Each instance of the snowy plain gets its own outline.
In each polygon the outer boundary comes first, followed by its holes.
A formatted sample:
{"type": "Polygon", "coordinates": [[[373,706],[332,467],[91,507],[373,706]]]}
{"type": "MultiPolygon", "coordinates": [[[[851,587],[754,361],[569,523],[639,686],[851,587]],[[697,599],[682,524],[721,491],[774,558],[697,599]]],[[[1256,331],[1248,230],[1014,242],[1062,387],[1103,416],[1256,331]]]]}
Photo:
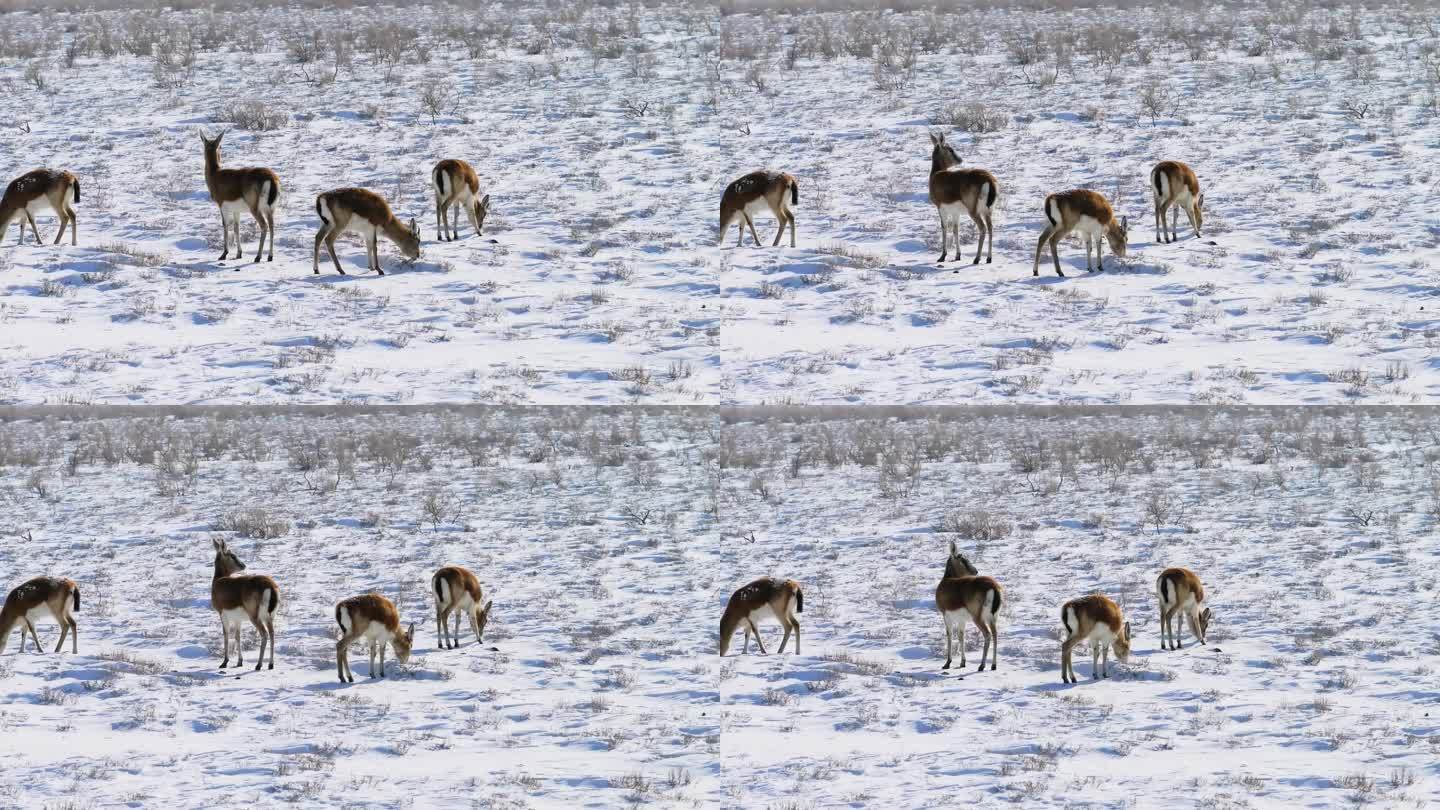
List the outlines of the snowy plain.
{"type": "Polygon", "coordinates": [[[738,404],[1045,402],[1150,403],[1423,402],[1440,394],[1437,218],[1435,205],[1440,34],[1432,7],[1298,4],[1120,8],[735,14],[722,21],[721,137],[732,174],[764,163],[799,180],[798,248],[768,246],[776,230],[768,214],[755,218],[764,247],[737,246],[734,229],[707,255],[718,265],[726,311],[722,329],[725,402],[738,404]],[[932,131],[945,133],[968,167],[989,169],[1000,181],[993,264],[972,265],[976,230],[964,216],[960,261],[937,265],[941,247],[936,210],[927,197],[932,131]],[[1031,277],[1046,194],[1073,188],[1100,190],[1130,222],[1129,256],[1105,259],[1106,272],[1086,274],[1083,245],[1073,236],[1061,246],[1066,278],[1057,278],[1047,256],[1031,277]],[[1181,213],[1178,243],[1156,244],[1148,172],[1162,159],[1184,160],[1196,170],[1205,194],[1205,233],[1196,240],[1181,213]]]}
{"type": "MultiPolygon", "coordinates": [[[[0,172],[7,180],[39,165],[69,169],[80,177],[79,247],[18,245],[13,226],[0,250],[0,402],[184,403],[304,402],[699,403],[718,399],[718,285],[698,250],[709,217],[708,186],[691,171],[715,149],[700,93],[705,69],[675,11],[558,10],[527,4],[420,14],[407,7],[218,9],[193,11],[19,12],[4,14],[5,47],[0,49],[0,172]],[[257,232],[246,216],[246,260],[219,263],[221,230],[203,178],[200,131],[226,131],[221,165],[273,167],[282,183],[275,263],[252,264],[257,232]],[[382,238],[383,279],[367,271],[359,238],[346,235],[337,246],[346,277],[322,254],[320,276],[311,273],[316,194],[349,185],[383,193],[398,217],[420,224],[424,254],[410,265],[382,238]],[[482,237],[466,227],[459,242],[438,242],[430,171],[446,156],[473,164],[493,205],[482,237]]],[[[38,216],[46,240],[55,236],[55,220],[38,216]]]]}
{"type": "MultiPolygon", "coordinates": [[[[625,411],[527,408],[313,415],[228,413],[170,419],[154,413],[91,419],[6,422],[0,429],[0,577],[6,590],[35,575],[69,576],[80,584],[79,655],[19,653],[14,637],[0,662],[0,807],[55,808],[270,806],[331,807],[518,807],[715,806],[718,783],[718,701],[708,622],[715,563],[713,492],[717,416],[703,410],[625,411]],[[209,604],[213,536],[227,539],[252,573],[270,573],[282,589],[276,669],[253,672],[256,635],[246,626],[244,668],[220,671],[220,626],[209,604]],[[390,656],[386,680],[369,680],[362,646],[351,653],[355,684],[336,680],[334,603],[373,589],[389,597],[417,630],[413,656],[403,668],[390,656]],[[443,564],[464,564],[476,573],[495,608],[483,644],[437,650],[430,575],[443,564]]],[[[58,634],[53,623],[40,622],[40,639],[52,649],[58,634]]]]}
{"type": "Polygon", "coordinates": [[[1009,805],[1028,807],[1430,807],[1440,787],[1440,576],[1440,415],[1430,410],[1262,409],[1006,409],[858,415],[819,409],[730,411],[722,438],[722,556],[732,589],[761,574],[798,579],[803,584],[802,655],[777,655],[779,625],[760,627],[772,654],[731,655],[721,660],[722,771],[728,807],[929,807],[1009,805]],[[933,600],[950,541],[1006,590],[999,625],[999,670],[977,673],[979,633],[970,627],[969,671],[942,671],[944,634],[933,600]],[[1109,680],[1091,681],[1089,653],[1076,654],[1079,684],[1066,686],[1059,677],[1060,605],[1096,590],[1120,603],[1134,625],[1135,643],[1128,666],[1111,657],[1109,680]],[[1154,578],[1171,564],[1190,567],[1203,578],[1214,615],[1207,646],[1160,651],[1154,578]]]}

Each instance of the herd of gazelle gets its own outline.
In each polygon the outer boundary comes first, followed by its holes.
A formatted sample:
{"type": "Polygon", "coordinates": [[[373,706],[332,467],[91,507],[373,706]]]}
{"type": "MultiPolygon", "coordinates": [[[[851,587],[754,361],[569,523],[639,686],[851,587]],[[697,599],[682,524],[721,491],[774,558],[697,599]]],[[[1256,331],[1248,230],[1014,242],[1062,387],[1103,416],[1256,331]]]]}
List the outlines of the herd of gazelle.
{"type": "MultiPolygon", "coordinates": [[[[246,566],[222,539],[215,538],[211,604],[222,624],[223,650],[222,670],[230,666],[230,645],[233,637],[237,666],[243,666],[240,643],[243,622],[248,620],[261,637],[256,670],[265,666],[265,649],[270,646],[269,669],[275,668],[274,618],[281,598],[278,584],[270,576],[245,574],[246,566]]],[[[984,642],[979,670],[998,668],[998,632],[996,620],[1003,603],[1003,589],[994,578],[983,576],[952,542],[934,600],[947,635],[944,669],[951,668],[955,635],[960,637],[961,667],[965,667],[965,627],[971,621],[981,630],[984,642]]],[[[391,646],[402,665],[408,661],[414,642],[414,623],[403,629],[397,607],[386,597],[373,593],[348,598],[335,606],[334,617],[341,633],[335,649],[339,680],[354,682],[347,653],[352,643],[363,639],[369,643],[371,677],[384,677],[385,647],[391,646]]],[[[795,654],[802,652],[799,614],[803,612],[803,590],[797,581],[762,577],[741,587],[729,598],[720,622],[719,655],[727,655],[735,631],[744,632],[744,654],[753,635],[761,654],[767,653],[756,622],[774,618],[785,631],[778,652],[783,653],[793,633],[795,654]]],[[[1092,677],[1108,677],[1108,653],[1113,648],[1120,662],[1127,662],[1133,636],[1120,607],[1104,595],[1092,594],[1063,604],[1062,679],[1073,684],[1072,649],[1087,640],[1092,650],[1092,677]]],[[[62,627],[56,653],[70,635],[73,653],[78,653],[78,630],[73,613],[80,608],[79,586],[70,579],[41,577],[27,581],[10,592],[0,610],[0,654],[13,630],[20,629],[22,652],[27,630],[41,652],[33,621],[48,615],[62,627]]],[[[439,569],[431,579],[436,612],[437,645],[442,649],[458,648],[463,616],[480,644],[494,601],[485,600],[479,579],[464,567],[449,566],[439,569]]],[[[1174,567],[1164,570],[1156,581],[1162,649],[1181,648],[1184,626],[1204,645],[1211,616],[1201,580],[1189,569],[1174,567]]]]}
{"type": "MultiPolygon", "coordinates": [[[[246,566],[221,538],[213,540],[214,552],[211,604],[222,625],[223,647],[222,669],[229,668],[232,638],[234,642],[236,666],[242,666],[241,629],[247,619],[259,634],[260,644],[255,671],[265,666],[265,649],[269,644],[269,670],[275,668],[275,617],[281,598],[279,585],[270,576],[245,574],[246,566]]],[[[414,642],[414,623],[403,629],[397,609],[387,597],[372,593],[348,598],[336,605],[334,615],[340,631],[336,652],[338,676],[342,682],[354,682],[347,653],[352,643],[363,640],[369,643],[371,678],[384,678],[385,646],[391,646],[402,665],[408,661],[414,642]]],[[[43,652],[33,622],[48,615],[60,624],[62,633],[54,652],[61,652],[67,633],[72,639],[72,653],[78,653],[78,629],[73,613],[81,608],[79,586],[68,578],[36,577],[10,591],[0,611],[0,653],[4,652],[10,633],[18,628],[21,634],[20,651],[25,650],[25,634],[28,630],[38,652],[43,652]]],[[[442,649],[459,648],[462,617],[466,619],[480,644],[494,602],[485,600],[478,577],[465,568],[447,565],[432,575],[431,586],[436,612],[437,646],[442,649]],[[454,616],[453,633],[448,622],[454,616]]]]}
{"type": "MultiPolygon", "coordinates": [[[[243,258],[241,218],[247,211],[258,226],[260,238],[254,262],[274,261],[275,207],[282,189],[277,172],[262,167],[222,168],[220,154],[223,132],[213,138],[200,134],[204,150],[204,177],[211,199],[218,206],[222,223],[223,247],[219,261],[243,258]],[[230,256],[232,232],[234,237],[234,256],[230,256]]],[[[320,249],[323,243],[339,273],[344,275],[333,246],[337,237],[346,232],[358,233],[366,243],[368,268],[384,276],[378,257],[378,236],[384,235],[410,260],[420,256],[420,231],[414,219],[401,223],[382,196],[362,188],[340,188],[317,195],[315,208],[321,224],[315,238],[311,269],[318,275],[320,249]]],[[[12,220],[20,219],[20,241],[23,245],[25,224],[28,220],[37,243],[41,240],[32,214],[48,207],[60,218],[60,229],[54,242],[58,244],[69,224],[73,245],[78,244],[75,212],[72,204],[80,200],[80,182],[72,172],[41,168],[30,171],[10,183],[0,199],[0,240],[4,237],[12,220]]],[[[441,242],[459,239],[459,207],[480,236],[489,207],[490,195],[480,193],[479,177],[470,165],[463,160],[449,159],[439,161],[430,174],[435,197],[437,229],[441,242]]]]}
{"type": "MultiPolygon", "coordinates": [[[[978,264],[983,253],[988,264],[993,261],[993,210],[1000,191],[996,175],[983,169],[963,168],[961,156],[941,133],[931,133],[932,149],[929,196],[939,215],[942,243],[941,264],[950,256],[952,235],[954,240],[954,259],[961,259],[960,228],[962,214],[969,216],[980,233],[973,264],[978,264]]],[[[1080,188],[1049,195],[1042,206],[1047,222],[1039,238],[1031,274],[1038,277],[1040,259],[1048,245],[1056,273],[1063,278],[1058,256],[1058,243],[1072,232],[1079,235],[1086,246],[1087,270],[1103,270],[1103,246],[1107,241],[1115,255],[1126,256],[1128,244],[1128,217],[1116,217],[1109,201],[1100,193],[1080,188]]],[[[750,215],[768,210],[780,225],[771,247],[778,246],[788,225],[792,248],[795,244],[795,217],[791,206],[798,203],[798,183],[791,174],[761,169],[738,178],[724,189],[720,205],[720,243],[732,225],[739,227],[737,247],[742,244],[747,225],[757,247],[761,244],[750,215]]],[[[1195,172],[1183,162],[1167,160],[1157,164],[1150,173],[1157,242],[1174,242],[1177,238],[1178,211],[1184,210],[1197,237],[1202,233],[1204,196],[1195,172]]]]}
{"type": "MultiPolygon", "coordinates": [[[[962,668],[967,666],[965,654],[965,627],[971,621],[981,630],[984,640],[979,670],[998,668],[998,632],[996,619],[1003,602],[1003,589],[995,579],[981,574],[951,542],[942,578],[935,591],[935,604],[945,628],[946,656],[942,670],[952,666],[955,635],[959,636],[962,668]]],[[[1076,645],[1089,641],[1092,657],[1092,678],[1108,677],[1108,656],[1111,648],[1122,663],[1128,661],[1132,640],[1130,625],[1119,606],[1105,595],[1095,594],[1067,601],[1061,608],[1062,639],[1061,656],[1062,679],[1068,683],[1078,682],[1072,663],[1072,651],[1076,645]]],[[[746,584],[731,596],[721,617],[719,652],[724,657],[738,628],[746,634],[744,652],[748,652],[750,638],[753,634],[762,654],[766,653],[756,621],[773,618],[780,622],[785,630],[779,650],[782,654],[793,631],[796,655],[800,653],[800,626],[796,614],[803,610],[803,596],[799,582],[765,577],[746,584]]],[[[1187,568],[1166,568],[1155,581],[1159,608],[1162,649],[1180,649],[1185,622],[1198,642],[1204,645],[1211,617],[1200,578],[1187,568]]]]}

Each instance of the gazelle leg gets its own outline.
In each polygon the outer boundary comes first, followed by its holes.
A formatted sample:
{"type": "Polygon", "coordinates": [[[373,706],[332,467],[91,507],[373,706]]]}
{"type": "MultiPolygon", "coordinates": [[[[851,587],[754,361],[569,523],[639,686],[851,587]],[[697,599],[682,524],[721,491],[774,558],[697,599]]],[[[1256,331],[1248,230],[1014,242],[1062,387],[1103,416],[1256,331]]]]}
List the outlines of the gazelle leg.
{"type": "Polygon", "coordinates": [[[223,261],[227,259],[229,254],[229,247],[230,227],[223,208],[220,213],[222,224],[222,239],[223,243],[222,250],[222,254],[217,261],[223,261]]]}
{"type": "Polygon", "coordinates": [[[1065,234],[1057,229],[1050,237],[1050,246],[1055,269],[1057,276],[1064,277],[1058,258],[1058,245],[1065,234]]]}
{"type": "Polygon", "coordinates": [[[1067,683],[1073,683],[1077,680],[1073,673],[1073,666],[1072,662],[1073,654],[1073,648],[1077,642],[1076,636],[1070,635],[1062,644],[1062,680],[1067,683]]]}
{"type": "Polygon", "coordinates": [[[440,241],[446,241],[445,216],[446,215],[444,203],[438,192],[436,198],[436,212],[438,236],[440,241]]]}
{"type": "Polygon", "coordinates": [[[322,221],[322,226],[318,229],[314,239],[314,250],[312,256],[312,270],[314,274],[319,274],[318,265],[318,259],[320,252],[321,246],[330,230],[329,226],[322,221]]]}
{"type": "Polygon", "coordinates": [[[992,615],[989,625],[989,629],[992,640],[991,655],[991,670],[994,671],[998,668],[998,628],[992,615]]]}
{"type": "Polygon", "coordinates": [[[977,251],[972,264],[978,264],[984,247],[986,230],[983,218],[977,212],[971,211],[970,215],[978,231],[979,241],[977,245],[977,251]]]}
{"type": "Polygon", "coordinates": [[[379,675],[382,680],[385,676],[385,658],[386,644],[382,642],[378,645],[379,649],[379,662],[380,668],[379,675]]]}
{"type": "Polygon", "coordinates": [[[56,238],[52,244],[60,244],[68,224],[68,218],[63,204],[61,207],[55,209],[59,222],[59,229],[56,238]]]}
{"type": "Polygon", "coordinates": [[[1172,242],[1178,241],[1178,218],[1180,205],[1172,201],[1169,211],[1169,241],[1172,242]]]}
{"type": "Polygon", "coordinates": [[[1098,271],[1102,272],[1104,271],[1103,260],[1103,247],[1106,241],[1105,236],[1098,236],[1095,238],[1096,246],[1096,251],[1097,267],[1098,271]]]}
{"type": "Polygon", "coordinates": [[[43,244],[43,238],[40,236],[39,231],[32,214],[31,214],[28,209],[24,212],[29,223],[37,245],[43,244]]]}
{"type": "MultiPolygon", "coordinates": [[[[1046,226],[1042,231],[1037,246],[1034,264],[1032,270],[1032,275],[1038,278],[1038,265],[1044,249],[1054,230],[1053,226],[1046,226]]],[[[1057,260],[1057,270],[1058,268],[1058,258],[1057,260]]]]}
{"type": "Polygon", "coordinates": [[[325,237],[325,245],[336,269],[339,274],[346,275],[337,258],[334,245],[338,235],[332,228],[325,237]]]}
{"type": "Polygon", "coordinates": [[[991,642],[988,629],[985,625],[978,617],[974,619],[977,628],[981,631],[983,637],[982,658],[977,671],[983,671],[985,668],[985,664],[989,654],[991,642]]]}
{"type": "Polygon", "coordinates": [[[988,208],[984,214],[985,226],[985,233],[987,237],[986,260],[986,264],[993,263],[993,223],[992,216],[988,208]]]}
{"type": "MultiPolygon", "coordinates": [[[[257,248],[257,252],[254,262],[258,264],[261,260],[264,250],[268,233],[265,220],[258,206],[251,208],[252,217],[255,219],[259,233],[259,244],[257,248]]],[[[239,221],[237,217],[237,232],[239,228],[239,221]]]]}
{"type": "Polygon", "coordinates": [[[229,652],[230,648],[229,629],[228,625],[222,619],[223,653],[223,659],[220,668],[223,669],[227,668],[229,664],[229,652]]]}
{"type": "Polygon", "coordinates": [[[1192,200],[1189,206],[1186,207],[1186,214],[1194,232],[1196,238],[1200,237],[1200,227],[1196,224],[1195,207],[1195,202],[1192,200]]]}
{"type": "Polygon", "coordinates": [[[234,627],[233,635],[235,640],[236,658],[236,666],[243,666],[243,648],[242,629],[238,622],[234,627]]]}
{"type": "Polygon", "coordinates": [[[262,622],[258,621],[254,621],[253,623],[260,637],[260,644],[257,658],[257,662],[254,669],[258,672],[263,668],[266,647],[269,640],[266,630],[262,622]]]}
{"type": "Polygon", "coordinates": [[[796,220],[793,211],[787,211],[786,214],[790,232],[790,240],[792,249],[796,247],[796,241],[797,237],[796,232],[796,220]]]}
{"type": "Polygon", "coordinates": [[[72,642],[72,653],[78,655],[78,625],[72,617],[67,617],[67,621],[71,631],[70,637],[72,642]]]}
{"type": "MultiPolygon", "coordinates": [[[[33,624],[27,618],[25,621],[25,626],[29,631],[37,653],[43,653],[43,649],[41,646],[33,624]]],[[[23,628],[22,630],[22,644],[23,642],[23,628]]]]}
{"type": "Polygon", "coordinates": [[[942,254],[936,263],[944,263],[947,259],[949,243],[949,228],[944,215],[942,211],[939,215],[942,238],[942,254]]]}
{"type": "Polygon", "coordinates": [[[745,223],[749,227],[755,246],[760,247],[762,243],[759,239],[753,224],[753,220],[747,212],[743,214],[745,223]]]}
{"type": "Polygon", "coordinates": [[[778,650],[778,654],[783,654],[789,639],[792,633],[792,629],[788,621],[782,620],[781,622],[783,631],[782,642],[778,650]]]}
{"type": "Polygon", "coordinates": [[[437,638],[437,646],[442,649],[447,649],[446,637],[447,633],[447,626],[445,620],[445,612],[438,602],[436,608],[437,638]]]}
{"type": "Polygon", "coordinates": [[[795,655],[801,655],[800,642],[801,631],[799,619],[792,617],[791,620],[793,626],[795,641],[795,655]]]}
{"type": "Polygon", "coordinates": [[[1092,678],[1097,680],[1101,677],[1100,660],[1100,646],[1098,642],[1091,641],[1092,661],[1092,678]]]}
{"type": "Polygon", "coordinates": [[[1110,644],[1106,644],[1101,647],[1102,661],[1102,667],[1103,677],[1108,678],[1108,653],[1110,648],[1110,644]]]}
{"type": "Polygon", "coordinates": [[[378,255],[378,234],[372,233],[368,238],[368,259],[372,269],[381,275],[384,275],[383,271],[380,266],[378,255]]]}
{"type": "Polygon", "coordinates": [[[946,641],[946,658],[945,663],[942,667],[942,670],[949,669],[952,663],[953,643],[953,638],[952,629],[949,622],[942,613],[942,621],[945,627],[946,641]]]}
{"type": "Polygon", "coordinates": [[[468,613],[471,628],[476,637],[477,645],[483,642],[476,612],[473,608],[468,613]]]}
{"type": "Polygon", "coordinates": [[[68,622],[63,619],[61,619],[59,623],[61,630],[61,634],[54,652],[59,653],[62,651],[64,642],[68,634],[70,627],[68,622]]]}
{"type": "Polygon", "coordinates": [[[762,655],[768,654],[764,647],[763,642],[756,626],[753,621],[748,616],[746,620],[751,632],[754,636],[757,644],[762,655]]]}
{"type": "Polygon", "coordinates": [[[18,244],[23,245],[23,237],[25,225],[25,217],[17,217],[19,225],[19,240],[18,244]]]}

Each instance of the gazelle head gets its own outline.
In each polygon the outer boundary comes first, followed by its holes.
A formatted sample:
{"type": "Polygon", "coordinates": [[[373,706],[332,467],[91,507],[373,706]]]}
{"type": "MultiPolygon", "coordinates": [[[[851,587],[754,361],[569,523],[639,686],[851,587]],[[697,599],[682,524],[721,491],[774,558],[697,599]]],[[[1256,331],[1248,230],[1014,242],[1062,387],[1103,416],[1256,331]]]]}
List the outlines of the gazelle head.
{"type": "Polygon", "coordinates": [[[402,665],[406,664],[410,657],[413,646],[414,634],[415,626],[413,622],[405,630],[394,636],[391,643],[398,659],[402,665]]]}
{"type": "Polygon", "coordinates": [[[490,195],[486,194],[478,201],[474,203],[474,210],[477,226],[477,233],[483,229],[483,225],[489,210],[490,195]]]}
{"type": "Polygon", "coordinates": [[[1122,663],[1128,663],[1128,659],[1131,649],[1132,636],[1130,623],[1127,621],[1122,626],[1120,633],[1115,636],[1112,642],[1112,648],[1118,660],[1122,663]]]}
{"type": "Polygon", "coordinates": [[[1105,230],[1105,236],[1114,254],[1120,257],[1126,257],[1128,248],[1128,216],[1122,216],[1117,223],[1113,218],[1105,230]]]}
{"type": "Polygon", "coordinates": [[[1208,629],[1210,622],[1212,613],[1210,607],[1205,607],[1198,613],[1199,636],[1202,641],[1208,637],[1208,629]]]}
{"type": "Polygon", "coordinates": [[[949,556],[946,563],[944,577],[949,578],[971,576],[977,575],[978,571],[965,556],[959,553],[952,539],[949,548],[949,556]]]}
{"type": "Polygon", "coordinates": [[[199,133],[202,140],[207,158],[215,158],[218,162],[220,144],[225,134],[224,130],[216,135],[213,139],[206,136],[203,130],[199,133]]]}
{"type": "Polygon", "coordinates": [[[1202,191],[1195,200],[1194,210],[1195,220],[1195,224],[1197,231],[1203,226],[1203,214],[1204,194],[1202,191]]]}
{"type": "Polygon", "coordinates": [[[932,174],[937,171],[941,171],[962,164],[962,159],[956,150],[946,141],[943,133],[931,132],[931,139],[934,146],[932,152],[932,174]]]}
{"type": "Polygon", "coordinates": [[[483,638],[483,634],[488,622],[493,600],[485,602],[483,607],[477,609],[475,619],[477,631],[477,638],[483,638]]]}
{"type": "Polygon", "coordinates": [[[216,554],[215,561],[215,566],[219,576],[230,576],[241,571],[245,570],[246,566],[234,552],[230,550],[224,540],[218,537],[212,539],[216,554]]]}
{"type": "Polygon", "coordinates": [[[418,258],[420,254],[420,229],[413,216],[405,227],[406,233],[401,239],[395,241],[406,258],[413,260],[418,258]]]}

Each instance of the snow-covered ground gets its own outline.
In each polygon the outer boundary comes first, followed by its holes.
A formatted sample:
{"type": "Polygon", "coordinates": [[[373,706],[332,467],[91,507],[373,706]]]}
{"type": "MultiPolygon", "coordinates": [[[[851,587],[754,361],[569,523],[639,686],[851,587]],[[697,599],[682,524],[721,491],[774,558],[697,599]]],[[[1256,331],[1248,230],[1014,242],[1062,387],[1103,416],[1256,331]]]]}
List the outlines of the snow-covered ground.
{"type": "MultiPolygon", "coordinates": [[[[727,591],[764,574],[796,578],[804,584],[803,655],[777,655],[779,625],[762,626],[772,654],[731,655],[721,664],[722,772],[728,807],[971,807],[1005,800],[1026,807],[1428,807],[1440,788],[1440,615],[1437,528],[1440,500],[1440,415],[1432,411],[1190,410],[973,412],[888,419],[831,412],[731,414],[723,434],[721,514],[727,591]],[[944,635],[933,601],[950,540],[1005,588],[997,672],[942,672],[944,635]],[[1111,679],[1093,683],[1088,653],[1076,655],[1080,684],[1064,686],[1059,675],[1059,605],[1096,590],[1124,605],[1137,636],[1129,665],[1111,664],[1111,679]],[[1159,650],[1153,580],[1169,565],[1189,566],[1204,579],[1214,615],[1208,646],[1159,650]]],[[[970,668],[977,666],[980,639],[971,627],[970,668]]]]}
{"type": "Polygon", "coordinates": [[[768,214],[756,217],[764,248],[735,247],[735,231],[706,253],[721,269],[723,388],[728,403],[1204,402],[1417,402],[1440,394],[1440,368],[1434,361],[1440,329],[1440,242],[1435,205],[1440,46],[1431,9],[1228,7],[1222,12],[1162,5],[1153,9],[995,10],[957,14],[854,12],[797,15],[737,14],[723,19],[720,111],[725,172],[732,177],[763,163],[799,178],[798,249],[768,247],[776,230],[768,214]],[[990,169],[1000,182],[993,264],[972,265],[976,231],[965,217],[961,262],[940,265],[939,219],[927,196],[932,130],[946,133],[969,167],[990,169]],[[1129,257],[1105,259],[1106,273],[1088,274],[1078,238],[1062,245],[1063,280],[1044,259],[1038,279],[1031,276],[1045,195],[1078,186],[1100,190],[1130,222],[1129,257]],[[1182,213],[1180,242],[1156,244],[1148,171],[1161,159],[1183,159],[1196,170],[1206,194],[1204,237],[1194,239],[1182,213]]]}
{"type": "MultiPolygon", "coordinates": [[[[0,46],[0,174],[7,180],[37,166],[68,168],[80,177],[79,246],[18,246],[13,226],[0,251],[0,402],[374,402],[645,403],[695,404],[719,398],[718,284],[700,250],[708,235],[710,185],[692,167],[713,162],[715,143],[702,95],[706,72],[696,45],[705,31],[677,27],[683,10],[566,12],[525,4],[474,10],[405,8],[224,10],[199,12],[3,13],[5,40],[0,46]],[[204,182],[200,130],[225,131],[223,166],[271,166],[283,184],[275,263],[252,264],[257,232],[246,216],[246,261],[219,263],[221,230],[204,182]],[[368,272],[359,238],[346,235],[337,247],[348,276],[339,276],[323,253],[320,276],[311,273],[316,194],[352,184],[382,192],[398,216],[418,220],[424,241],[422,258],[410,265],[382,238],[383,278],[368,272]],[[493,207],[481,238],[466,226],[458,243],[437,243],[430,168],[447,156],[473,164],[493,207]]],[[[55,236],[55,219],[37,216],[47,240],[55,236]]]]}
{"type": "MultiPolygon", "coordinates": [[[[514,807],[716,806],[719,719],[709,614],[717,575],[713,492],[717,417],[706,411],[529,410],[334,416],[129,417],[0,424],[0,586],[6,591],[35,574],[68,576],[80,583],[79,655],[19,653],[14,637],[0,662],[0,807],[213,807],[217,806],[514,807]],[[270,573],[282,588],[275,670],[218,669],[221,634],[209,601],[213,536],[226,537],[252,573],[270,573]],[[413,658],[382,681],[369,681],[363,647],[351,653],[355,684],[337,682],[333,604],[372,589],[389,596],[417,629],[413,658]],[[437,650],[429,577],[444,563],[470,566],[495,604],[483,646],[437,650]]],[[[256,638],[246,627],[245,662],[253,665],[256,638]]],[[[43,621],[40,640],[52,648],[59,633],[43,621]]]]}

